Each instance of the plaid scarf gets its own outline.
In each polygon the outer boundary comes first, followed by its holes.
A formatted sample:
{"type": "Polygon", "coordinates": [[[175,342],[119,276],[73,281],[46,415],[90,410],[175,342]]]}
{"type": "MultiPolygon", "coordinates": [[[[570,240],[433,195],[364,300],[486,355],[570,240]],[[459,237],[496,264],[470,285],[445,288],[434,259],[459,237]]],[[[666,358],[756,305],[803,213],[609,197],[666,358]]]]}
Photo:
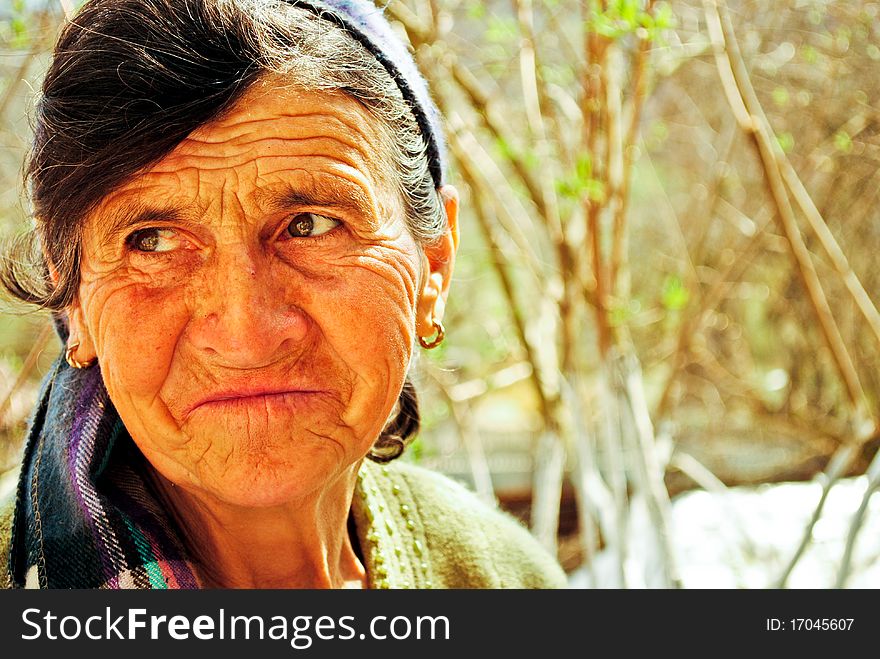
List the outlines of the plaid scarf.
{"type": "Polygon", "coordinates": [[[70,368],[61,356],[45,380],[27,438],[13,525],[9,570],[13,587],[42,588],[196,588],[200,586],[172,523],[157,502],[157,496],[146,474],[146,462],[129,436],[107,394],[98,365],[81,370],[70,368]]]}

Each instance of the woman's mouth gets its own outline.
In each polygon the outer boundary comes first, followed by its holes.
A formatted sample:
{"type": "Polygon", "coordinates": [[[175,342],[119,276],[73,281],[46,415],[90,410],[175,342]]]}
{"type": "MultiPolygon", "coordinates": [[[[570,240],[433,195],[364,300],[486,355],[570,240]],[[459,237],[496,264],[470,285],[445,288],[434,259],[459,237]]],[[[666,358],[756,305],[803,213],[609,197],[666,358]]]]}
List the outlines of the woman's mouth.
{"type": "Polygon", "coordinates": [[[197,412],[213,412],[218,413],[240,411],[244,412],[257,410],[270,412],[274,410],[278,410],[302,407],[313,403],[323,396],[326,392],[313,389],[251,389],[214,392],[200,399],[186,410],[184,416],[188,417],[197,412]]]}

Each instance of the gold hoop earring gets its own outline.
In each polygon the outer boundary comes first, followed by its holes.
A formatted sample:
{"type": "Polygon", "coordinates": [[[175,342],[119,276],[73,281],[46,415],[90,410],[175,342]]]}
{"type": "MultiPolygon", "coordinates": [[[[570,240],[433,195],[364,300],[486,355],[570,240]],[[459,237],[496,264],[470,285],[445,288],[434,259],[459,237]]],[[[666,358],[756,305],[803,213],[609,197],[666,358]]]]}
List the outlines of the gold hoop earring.
{"type": "Polygon", "coordinates": [[[94,359],[85,362],[81,362],[74,358],[74,353],[79,347],[81,343],[77,342],[66,348],[65,355],[65,360],[71,368],[80,369],[84,369],[88,368],[94,364],[96,360],[94,359]]]}
{"type": "Polygon", "coordinates": [[[433,328],[436,335],[434,339],[429,341],[424,337],[419,337],[419,342],[422,347],[426,349],[432,349],[437,347],[445,339],[445,329],[443,325],[440,321],[432,319],[433,328]]]}

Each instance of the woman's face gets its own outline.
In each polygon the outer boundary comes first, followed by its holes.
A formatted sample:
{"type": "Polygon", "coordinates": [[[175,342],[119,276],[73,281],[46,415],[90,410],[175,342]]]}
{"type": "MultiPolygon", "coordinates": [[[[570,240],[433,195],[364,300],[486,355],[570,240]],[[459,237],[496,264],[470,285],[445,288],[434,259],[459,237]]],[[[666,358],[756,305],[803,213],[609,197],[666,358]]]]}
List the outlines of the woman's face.
{"type": "Polygon", "coordinates": [[[457,244],[455,191],[444,193],[451,229],[436,245],[420,251],[405,227],[400,200],[379,157],[385,143],[370,116],[356,102],[340,94],[306,93],[260,84],[247,93],[229,114],[193,133],[152,169],[107,197],[85,224],[80,298],[70,310],[71,341],[80,340],[77,359],[97,356],[109,395],[131,435],[151,464],[172,482],[234,505],[268,506],[313,493],[364,458],[394,407],[409,364],[415,333],[431,336],[431,316],[440,316],[457,244]]]}

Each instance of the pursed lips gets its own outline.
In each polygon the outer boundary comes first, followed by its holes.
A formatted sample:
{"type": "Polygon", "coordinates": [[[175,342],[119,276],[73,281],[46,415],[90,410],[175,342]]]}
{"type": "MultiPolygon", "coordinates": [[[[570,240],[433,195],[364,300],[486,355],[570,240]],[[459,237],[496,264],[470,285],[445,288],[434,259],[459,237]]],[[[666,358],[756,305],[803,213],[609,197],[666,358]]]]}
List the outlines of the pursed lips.
{"type": "Polygon", "coordinates": [[[200,399],[186,409],[184,416],[189,417],[197,410],[204,407],[219,407],[229,405],[238,405],[263,404],[270,401],[281,399],[302,399],[327,392],[317,389],[284,387],[282,388],[265,388],[226,390],[212,393],[200,399]]]}

